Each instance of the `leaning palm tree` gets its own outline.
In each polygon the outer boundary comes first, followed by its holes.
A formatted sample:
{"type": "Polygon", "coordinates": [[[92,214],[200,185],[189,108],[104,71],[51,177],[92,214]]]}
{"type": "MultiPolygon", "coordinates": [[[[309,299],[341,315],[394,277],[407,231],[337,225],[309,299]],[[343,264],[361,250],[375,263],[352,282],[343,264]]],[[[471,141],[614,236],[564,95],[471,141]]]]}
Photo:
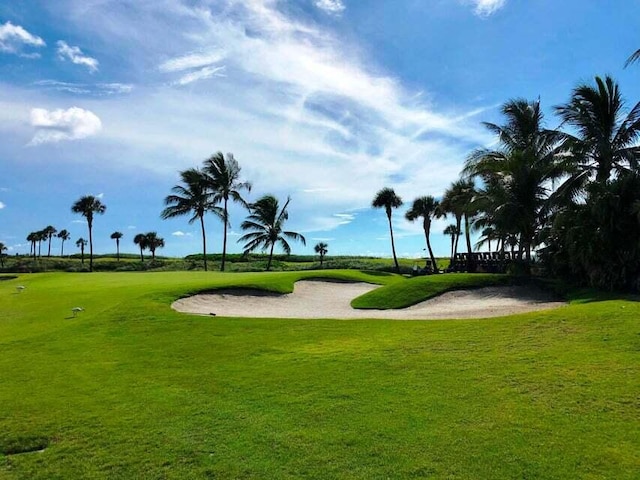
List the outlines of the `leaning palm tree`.
{"type": "Polygon", "coordinates": [[[640,102],[636,103],[628,114],[624,115],[625,106],[617,84],[610,76],[604,78],[595,77],[595,86],[581,84],[573,90],[571,98],[567,104],[556,107],[556,111],[562,119],[564,124],[574,128],[576,135],[567,134],[566,152],[573,167],[570,178],[558,189],[565,199],[573,198],[577,192],[583,192],[587,183],[593,179],[602,185],[611,178],[613,173],[617,176],[629,171],[637,171],[640,158],[640,148],[638,141],[640,134],[640,102]]]}
{"type": "Polygon", "coordinates": [[[140,233],[135,236],[133,240],[134,244],[138,245],[140,249],[141,261],[141,262],[145,262],[144,261],[143,251],[147,248],[147,239],[145,234],[140,233]]]}
{"type": "Polygon", "coordinates": [[[61,239],[61,257],[63,256],[64,248],[64,242],[69,240],[71,236],[69,232],[65,229],[64,229],[59,232],[58,231],[57,237],[61,239]]]}
{"type": "Polygon", "coordinates": [[[76,242],[76,246],[81,249],[81,262],[83,266],[84,264],[84,257],[85,247],[88,243],[87,240],[83,239],[84,238],[79,238],[76,242]]]}
{"type": "Polygon", "coordinates": [[[57,229],[49,224],[43,231],[43,232],[48,240],[48,250],[47,257],[51,257],[51,240],[53,236],[57,233],[57,229]]]}
{"type": "Polygon", "coordinates": [[[430,231],[432,218],[437,218],[441,216],[440,206],[438,201],[433,196],[423,196],[415,199],[410,209],[406,212],[405,217],[408,220],[412,222],[421,217],[429,255],[431,259],[433,271],[437,272],[436,262],[431,245],[430,238],[430,231]]]}
{"type": "Polygon", "coordinates": [[[3,267],[4,267],[4,260],[5,252],[9,250],[8,249],[6,245],[4,243],[0,242],[0,266],[3,267]]]}
{"type": "Polygon", "coordinates": [[[212,201],[214,204],[223,203],[223,215],[222,219],[224,223],[222,259],[221,264],[221,271],[225,270],[226,249],[227,241],[227,230],[229,225],[228,206],[229,199],[242,205],[248,208],[248,205],[241,195],[241,190],[251,191],[252,186],[250,182],[240,182],[240,173],[241,169],[233,154],[229,153],[225,156],[220,151],[204,162],[204,171],[208,178],[210,187],[213,193],[212,201]]]}
{"type": "Polygon", "coordinates": [[[319,242],[314,246],[314,250],[320,257],[320,266],[322,269],[324,257],[327,253],[328,251],[328,246],[327,244],[323,242],[319,242]]]}
{"type": "MultiPolygon", "coordinates": [[[[208,178],[201,170],[194,168],[179,172],[183,185],[176,185],[171,189],[173,194],[166,197],[164,201],[166,207],[161,214],[161,218],[166,219],[186,215],[190,215],[189,224],[199,219],[202,235],[204,266],[204,270],[207,271],[206,233],[205,232],[204,217],[205,213],[211,211],[224,220],[226,215],[221,208],[215,206],[212,197],[209,187],[208,178]]],[[[223,253],[223,265],[224,263],[224,251],[223,253]]]]}
{"type": "Polygon", "coordinates": [[[636,51],[627,59],[627,60],[625,63],[625,68],[631,64],[636,62],[639,61],[640,61],[640,49],[636,51]]]}
{"type": "Polygon", "coordinates": [[[392,209],[400,207],[403,203],[401,198],[396,195],[395,191],[391,188],[386,187],[377,192],[372,203],[372,207],[377,208],[384,208],[387,216],[389,225],[392,250],[396,270],[400,273],[400,270],[396,254],[395,247],[392,224],[392,209]]]}
{"type": "Polygon", "coordinates": [[[115,240],[116,241],[117,253],[117,261],[119,261],[119,246],[120,240],[123,236],[123,233],[122,233],[118,231],[114,231],[110,236],[110,238],[115,240]]]}
{"type": "Polygon", "coordinates": [[[165,242],[163,238],[159,237],[156,232],[149,232],[145,234],[146,240],[146,244],[147,248],[151,251],[152,255],[152,261],[155,261],[155,252],[157,248],[162,248],[165,246],[165,242]]]}
{"type": "Polygon", "coordinates": [[[265,195],[250,206],[250,214],[241,225],[241,230],[250,232],[239,238],[238,242],[245,242],[244,249],[245,255],[259,248],[265,251],[269,248],[269,257],[267,271],[271,268],[274,248],[278,243],[288,256],[292,251],[287,239],[299,241],[306,245],[305,237],[299,233],[283,230],[284,224],[288,218],[287,207],[292,199],[288,198],[285,204],[280,210],[278,199],[270,195],[265,195]]]}
{"type": "Polygon", "coordinates": [[[87,221],[89,234],[90,260],[90,271],[93,271],[93,253],[92,230],[94,214],[104,214],[106,207],[98,198],[89,195],[82,197],[73,204],[71,209],[73,213],[78,213],[85,217],[87,221]]]}

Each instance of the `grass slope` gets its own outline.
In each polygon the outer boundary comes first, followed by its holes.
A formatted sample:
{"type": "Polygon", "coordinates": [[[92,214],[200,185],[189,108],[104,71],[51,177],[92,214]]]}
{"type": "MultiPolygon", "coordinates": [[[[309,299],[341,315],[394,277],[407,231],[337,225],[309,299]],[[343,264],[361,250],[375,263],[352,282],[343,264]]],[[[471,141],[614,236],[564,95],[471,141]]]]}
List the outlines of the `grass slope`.
{"type": "MultiPolygon", "coordinates": [[[[182,315],[168,309],[170,301],[191,292],[231,285],[267,287],[277,291],[289,291],[295,279],[332,273],[224,274],[174,272],[168,273],[74,274],[40,274],[0,281],[0,479],[103,478],[197,478],[316,479],[449,478],[635,479],[640,468],[640,421],[638,417],[640,382],[640,308],[635,301],[589,299],[557,310],[496,319],[417,322],[224,319],[182,315]],[[71,307],[82,306],[87,311],[71,319],[71,307]],[[27,286],[21,294],[15,290],[18,284],[27,286]]],[[[414,282],[397,277],[338,272],[342,279],[365,280],[394,286],[414,282]]],[[[423,277],[425,284],[441,277],[423,277]]]]}

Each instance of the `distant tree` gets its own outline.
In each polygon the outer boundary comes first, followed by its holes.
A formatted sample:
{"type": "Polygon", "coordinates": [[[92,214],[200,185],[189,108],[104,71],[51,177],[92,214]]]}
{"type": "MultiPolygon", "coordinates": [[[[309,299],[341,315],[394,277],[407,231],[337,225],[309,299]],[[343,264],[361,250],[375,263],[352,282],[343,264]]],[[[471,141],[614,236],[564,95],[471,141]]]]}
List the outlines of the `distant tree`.
{"type": "Polygon", "coordinates": [[[61,257],[63,256],[64,248],[64,242],[69,240],[71,236],[69,232],[65,229],[63,229],[58,233],[57,237],[61,239],[61,257]]]}
{"type": "Polygon", "coordinates": [[[38,258],[42,257],[41,256],[41,246],[43,241],[47,239],[48,235],[44,230],[40,230],[40,231],[35,232],[38,244],[38,258]]]}
{"type": "Polygon", "coordinates": [[[0,242],[0,266],[3,267],[4,267],[4,260],[5,252],[9,250],[8,249],[6,245],[4,243],[0,242]]]}
{"type": "Polygon", "coordinates": [[[433,196],[427,196],[423,197],[415,198],[411,207],[405,214],[406,219],[412,222],[419,218],[423,218],[423,228],[426,240],[426,243],[434,271],[437,273],[436,260],[430,242],[430,230],[432,218],[436,218],[441,216],[439,203],[433,196]]]}
{"type": "Polygon", "coordinates": [[[162,248],[165,246],[165,242],[163,238],[159,237],[156,232],[149,232],[145,234],[146,240],[146,244],[147,248],[151,251],[152,255],[152,261],[156,260],[155,259],[155,252],[157,248],[162,248]]]}
{"type": "Polygon", "coordinates": [[[627,59],[627,60],[625,64],[625,68],[631,64],[636,62],[639,61],[640,61],[640,49],[636,51],[627,59]]]}
{"type": "MultiPolygon", "coordinates": [[[[468,255],[467,262],[467,271],[474,271],[475,267],[472,258],[472,249],[470,237],[470,231],[471,219],[474,214],[473,200],[476,192],[475,193],[474,181],[461,179],[454,182],[445,192],[441,203],[443,211],[453,213],[456,219],[456,228],[460,230],[462,218],[465,223],[465,235],[467,246],[468,255]]],[[[458,242],[458,238],[455,239],[454,252],[451,261],[453,264],[455,255],[457,252],[458,242]]]]}
{"type": "Polygon", "coordinates": [[[26,238],[26,240],[30,242],[31,246],[30,250],[30,254],[32,254],[34,261],[36,258],[36,244],[38,240],[38,233],[36,232],[31,232],[26,238]]]}
{"type": "Polygon", "coordinates": [[[384,208],[387,216],[389,225],[392,250],[396,270],[400,273],[400,269],[396,254],[395,247],[392,224],[392,209],[400,207],[403,203],[401,198],[397,195],[393,189],[386,187],[377,192],[372,203],[372,207],[377,208],[384,208]]]}
{"type": "Polygon", "coordinates": [[[90,258],[90,271],[93,271],[93,253],[92,230],[94,214],[104,214],[106,207],[98,198],[88,195],[90,196],[83,196],[72,205],[72,212],[80,214],[86,218],[88,226],[89,236],[90,258]]]}
{"type": "Polygon", "coordinates": [[[204,216],[209,210],[225,221],[226,215],[222,209],[215,206],[210,189],[209,177],[198,169],[192,168],[187,170],[179,172],[183,184],[174,186],[171,190],[173,194],[166,197],[164,201],[166,207],[161,214],[161,218],[166,219],[186,215],[190,215],[189,224],[199,219],[201,228],[203,248],[204,266],[205,271],[207,271],[207,261],[206,238],[204,220],[204,216]]]}
{"type": "Polygon", "coordinates": [[[321,269],[323,265],[324,256],[328,253],[328,246],[327,244],[323,242],[319,242],[314,246],[314,250],[320,257],[321,269]]]}
{"type": "Polygon", "coordinates": [[[135,236],[133,240],[135,244],[139,246],[140,250],[141,260],[141,262],[144,262],[143,251],[148,247],[146,235],[141,233],[135,236]]]}
{"type": "Polygon", "coordinates": [[[110,238],[115,240],[116,241],[117,253],[117,260],[118,262],[120,258],[119,255],[119,246],[120,240],[123,236],[123,233],[122,233],[118,231],[114,231],[110,236],[110,238]]]}
{"type": "Polygon", "coordinates": [[[85,247],[88,243],[87,240],[83,239],[84,238],[80,238],[76,241],[76,245],[81,251],[81,262],[83,266],[84,264],[84,257],[85,247]]]}
{"type": "Polygon", "coordinates": [[[454,257],[454,251],[455,243],[457,239],[461,234],[460,230],[456,224],[450,224],[444,229],[443,234],[451,237],[451,256],[452,262],[454,257]]]}
{"type": "Polygon", "coordinates": [[[284,206],[280,209],[278,200],[274,197],[270,195],[265,195],[257,201],[250,205],[250,214],[247,218],[241,225],[242,230],[250,232],[239,238],[238,242],[247,242],[244,246],[245,255],[259,248],[265,250],[269,249],[269,258],[267,268],[270,271],[275,244],[279,244],[288,256],[291,252],[291,248],[286,239],[301,241],[304,246],[306,243],[304,236],[298,233],[289,231],[284,231],[283,226],[288,218],[288,213],[287,208],[291,200],[289,197],[284,206]]]}
{"type": "Polygon", "coordinates": [[[250,193],[252,186],[250,182],[240,182],[240,175],[241,168],[231,153],[224,155],[220,152],[214,155],[204,162],[204,171],[209,180],[209,185],[213,192],[213,196],[212,200],[214,204],[222,202],[223,206],[223,218],[224,225],[222,258],[221,265],[221,271],[225,270],[226,249],[227,241],[227,230],[229,225],[228,206],[229,199],[235,202],[239,203],[248,208],[249,206],[240,193],[243,189],[250,193]]]}
{"type": "Polygon", "coordinates": [[[43,231],[43,232],[48,240],[48,250],[47,257],[50,258],[51,254],[51,240],[53,236],[57,233],[57,229],[49,224],[43,231]]]}

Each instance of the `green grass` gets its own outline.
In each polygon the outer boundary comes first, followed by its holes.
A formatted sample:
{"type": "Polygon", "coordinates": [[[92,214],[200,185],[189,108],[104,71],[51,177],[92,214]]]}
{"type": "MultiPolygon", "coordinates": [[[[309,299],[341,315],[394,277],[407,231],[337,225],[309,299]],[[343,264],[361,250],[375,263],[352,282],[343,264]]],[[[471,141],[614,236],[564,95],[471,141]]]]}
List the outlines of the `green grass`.
{"type": "MultiPolygon", "coordinates": [[[[410,478],[479,479],[491,478],[536,479],[635,479],[640,468],[640,307],[635,301],[575,292],[572,304],[557,310],[495,319],[415,322],[371,320],[350,321],[211,318],[178,314],[167,307],[172,300],[188,293],[231,285],[290,291],[294,280],[333,273],[219,274],[199,272],[34,274],[0,282],[0,479],[111,478],[399,479],[410,478]],[[82,306],[87,311],[71,319],[71,307],[82,306]]],[[[392,275],[334,272],[341,279],[364,280],[386,285],[384,289],[443,289],[446,275],[405,279],[392,275]]]]}

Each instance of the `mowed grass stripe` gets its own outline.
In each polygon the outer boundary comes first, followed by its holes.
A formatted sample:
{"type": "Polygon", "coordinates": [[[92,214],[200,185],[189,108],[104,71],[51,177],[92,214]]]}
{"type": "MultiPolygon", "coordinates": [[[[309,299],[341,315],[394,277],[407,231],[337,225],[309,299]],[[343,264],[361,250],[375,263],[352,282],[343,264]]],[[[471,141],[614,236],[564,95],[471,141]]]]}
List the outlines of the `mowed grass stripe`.
{"type": "MultiPolygon", "coordinates": [[[[177,314],[168,307],[172,300],[189,293],[225,286],[264,286],[288,292],[301,273],[228,275],[183,272],[139,274],[51,274],[27,276],[0,283],[0,423],[0,448],[17,439],[50,439],[45,451],[0,456],[0,478],[622,478],[631,479],[640,468],[640,427],[638,417],[640,336],[638,303],[627,300],[590,301],[556,310],[496,319],[417,322],[224,319],[177,314]],[[77,318],[70,318],[72,305],[86,308],[77,318]],[[18,283],[28,286],[22,294],[13,294],[18,283]]],[[[394,276],[380,277],[341,271],[340,277],[393,284],[413,281],[394,276]]]]}

